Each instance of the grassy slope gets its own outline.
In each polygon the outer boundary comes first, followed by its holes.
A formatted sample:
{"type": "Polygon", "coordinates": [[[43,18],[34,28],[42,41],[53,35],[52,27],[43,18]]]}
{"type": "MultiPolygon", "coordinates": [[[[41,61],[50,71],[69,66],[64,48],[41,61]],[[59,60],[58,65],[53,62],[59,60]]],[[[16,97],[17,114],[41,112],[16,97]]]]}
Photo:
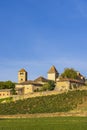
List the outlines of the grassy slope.
{"type": "Polygon", "coordinates": [[[73,109],[72,112],[77,112],[82,113],[86,112],[87,114],[87,101],[83,102],[83,103],[78,105],[76,109],[75,107],[74,111],[73,109]]]}
{"type": "Polygon", "coordinates": [[[0,120],[0,130],[86,130],[87,128],[87,117],[82,118],[80,117],[54,117],[56,118],[52,117],[54,118],[39,118],[33,119],[35,118],[29,119],[10,119],[0,120]]]}
{"type": "Polygon", "coordinates": [[[77,108],[78,105],[84,103],[87,98],[87,89],[86,91],[82,90],[84,91],[74,91],[70,92],[57,95],[54,95],[42,97],[38,97],[30,99],[21,100],[14,102],[1,104],[0,102],[0,115],[5,115],[20,114],[25,114],[40,113],[46,113],[61,112],[67,112],[76,108],[77,108]]]}

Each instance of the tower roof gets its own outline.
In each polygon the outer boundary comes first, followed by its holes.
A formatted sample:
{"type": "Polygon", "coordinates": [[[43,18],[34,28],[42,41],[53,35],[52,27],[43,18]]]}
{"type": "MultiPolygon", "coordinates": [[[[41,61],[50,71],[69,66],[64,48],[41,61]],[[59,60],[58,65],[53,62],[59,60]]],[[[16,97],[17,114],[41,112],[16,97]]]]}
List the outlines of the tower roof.
{"type": "Polygon", "coordinates": [[[19,69],[19,72],[26,72],[26,71],[23,67],[20,71],[19,69]]]}
{"type": "Polygon", "coordinates": [[[56,70],[55,66],[52,66],[48,72],[49,73],[58,73],[57,68],[56,70]]]}

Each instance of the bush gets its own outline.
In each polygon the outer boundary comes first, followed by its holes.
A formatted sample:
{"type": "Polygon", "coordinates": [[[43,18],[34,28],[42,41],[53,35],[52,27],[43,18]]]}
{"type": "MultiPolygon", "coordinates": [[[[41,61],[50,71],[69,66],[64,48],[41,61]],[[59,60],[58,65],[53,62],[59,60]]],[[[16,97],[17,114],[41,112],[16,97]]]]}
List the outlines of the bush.
{"type": "Polygon", "coordinates": [[[49,90],[51,90],[49,91],[54,90],[55,86],[55,82],[53,81],[48,81],[48,83],[44,84],[42,90],[44,91],[49,90]]]}

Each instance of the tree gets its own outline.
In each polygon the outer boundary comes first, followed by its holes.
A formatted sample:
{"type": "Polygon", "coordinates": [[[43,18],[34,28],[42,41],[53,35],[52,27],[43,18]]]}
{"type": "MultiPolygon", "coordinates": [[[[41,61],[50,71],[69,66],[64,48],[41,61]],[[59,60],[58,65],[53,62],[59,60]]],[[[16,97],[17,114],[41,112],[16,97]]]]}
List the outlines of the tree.
{"type": "Polygon", "coordinates": [[[0,82],[0,89],[11,89],[15,88],[15,83],[14,83],[10,81],[5,81],[7,82],[0,82]]]}
{"type": "Polygon", "coordinates": [[[49,82],[43,85],[43,91],[49,90],[51,90],[49,91],[54,90],[55,86],[55,82],[50,80],[51,81],[47,81],[49,82]]]}
{"type": "Polygon", "coordinates": [[[3,82],[0,82],[0,89],[11,89],[13,94],[15,94],[15,83],[11,81],[7,81],[3,82]]]}
{"type": "Polygon", "coordinates": [[[54,90],[55,86],[55,82],[50,80],[49,82],[48,80],[49,88],[47,89],[51,90],[54,90]]]}
{"type": "Polygon", "coordinates": [[[62,74],[61,73],[61,78],[65,78],[78,79],[77,72],[77,71],[72,68],[66,68],[62,74]]]}

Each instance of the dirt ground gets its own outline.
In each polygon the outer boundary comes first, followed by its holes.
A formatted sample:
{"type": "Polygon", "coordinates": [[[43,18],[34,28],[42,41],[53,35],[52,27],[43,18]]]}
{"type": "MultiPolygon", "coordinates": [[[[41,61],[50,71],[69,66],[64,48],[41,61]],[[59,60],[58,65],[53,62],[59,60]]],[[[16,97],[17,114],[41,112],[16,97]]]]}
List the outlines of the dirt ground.
{"type": "Polygon", "coordinates": [[[67,116],[65,117],[70,116],[76,117],[74,116],[81,117],[86,117],[87,116],[87,112],[68,112],[64,113],[62,112],[60,113],[45,113],[41,114],[43,113],[39,114],[26,114],[12,115],[0,115],[0,119],[5,118],[3,119],[10,118],[34,118],[47,117],[60,117],[58,116],[63,117],[67,116]]]}

